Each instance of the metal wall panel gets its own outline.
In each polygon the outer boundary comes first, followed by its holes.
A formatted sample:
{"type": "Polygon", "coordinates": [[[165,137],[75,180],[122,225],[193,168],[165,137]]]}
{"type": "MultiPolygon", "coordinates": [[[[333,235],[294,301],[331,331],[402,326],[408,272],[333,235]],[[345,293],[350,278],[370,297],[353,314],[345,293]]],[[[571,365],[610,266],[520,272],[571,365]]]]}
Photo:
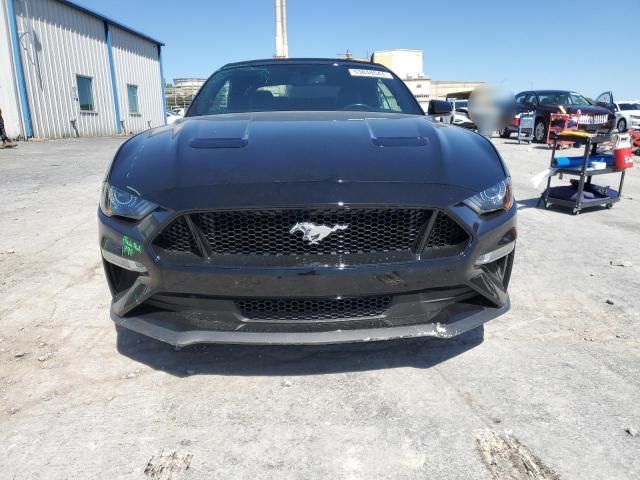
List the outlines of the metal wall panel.
{"type": "Polygon", "coordinates": [[[19,103],[18,93],[15,78],[15,74],[13,61],[12,44],[10,34],[8,12],[6,0],[0,0],[0,107],[5,124],[5,128],[9,137],[14,138],[23,134],[19,103]]]}
{"type": "MultiPolygon", "coordinates": [[[[14,1],[17,24],[21,40],[20,49],[35,138],[60,138],[78,135],[83,136],[113,135],[118,133],[115,110],[115,105],[104,20],[56,0],[0,0],[14,1]],[[91,77],[94,108],[92,112],[80,111],[76,75],[91,77]]],[[[110,25],[115,72],[121,116],[127,132],[137,132],[164,124],[163,102],[158,47],[155,43],[114,25],[110,25]],[[138,85],[139,115],[129,112],[127,84],[138,85]]]]}
{"type": "Polygon", "coordinates": [[[119,94],[120,114],[125,126],[125,131],[134,133],[165,124],[163,108],[163,93],[160,70],[158,46],[118,27],[111,26],[112,43],[117,87],[119,94]],[[139,114],[130,112],[127,88],[129,84],[138,86],[138,104],[139,114]]]}
{"type": "Polygon", "coordinates": [[[113,98],[105,39],[104,23],[98,19],[53,0],[15,0],[15,5],[18,27],[21,34],[21,50],[35,137],[56,138],[75,136],[74,123],[80,136],[110,135],[115,133],[116,127],[113,98]],[[77,95],[76,75],[92,77],[94,112],[80,111],[77,95]]]}

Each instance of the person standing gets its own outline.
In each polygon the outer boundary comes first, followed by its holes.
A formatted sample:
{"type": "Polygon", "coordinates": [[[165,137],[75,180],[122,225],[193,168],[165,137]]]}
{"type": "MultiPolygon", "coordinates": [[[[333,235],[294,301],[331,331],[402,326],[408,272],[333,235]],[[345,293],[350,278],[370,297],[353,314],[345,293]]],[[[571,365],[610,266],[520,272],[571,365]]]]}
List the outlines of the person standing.
{"type": "Polygon", "coordinates": [[[4,126],[4,120],[2,116],[2,111],[0,108],[0,138],[2,141],[2,145],[5,146],[16,146],[10,140],[7,135],[4,126]]]}

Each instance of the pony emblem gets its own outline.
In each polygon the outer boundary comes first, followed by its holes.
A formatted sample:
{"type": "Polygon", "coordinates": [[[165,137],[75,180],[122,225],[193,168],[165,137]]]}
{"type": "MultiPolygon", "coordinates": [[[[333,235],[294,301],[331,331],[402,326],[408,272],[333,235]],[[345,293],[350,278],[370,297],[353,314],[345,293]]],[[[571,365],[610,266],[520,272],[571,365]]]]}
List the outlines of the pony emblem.
{"type": "Polygon", "coordinates": [[[319,225],[309,222],[299,222],[292,227],[289,232],[291,234],[298,232],[303,232],[303,240],[307,241],[311,245],[315,245],[336,231],[345,230],[350,226],[338,224],[331,227],[324,225],[319,225]]]}

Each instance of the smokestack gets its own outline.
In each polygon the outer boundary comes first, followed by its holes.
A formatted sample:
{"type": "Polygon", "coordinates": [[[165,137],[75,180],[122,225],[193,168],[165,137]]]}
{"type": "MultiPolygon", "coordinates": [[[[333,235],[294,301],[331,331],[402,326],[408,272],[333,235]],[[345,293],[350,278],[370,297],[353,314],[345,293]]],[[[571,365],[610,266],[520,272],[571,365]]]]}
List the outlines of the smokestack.
{"type": "Polygon", "coordinates": [[[287,34],[286,7],[286,0],[281,0],[281,24],[282,28],[283,50],[283,57],[288,59],[288,38],[287,34]]]}
{"type": "Polygon", "coordinates": [[[282,18],[282,0],[275,0],[275,36],[276,50],[274,58],[284,58],[284,48],[282,18]]]}

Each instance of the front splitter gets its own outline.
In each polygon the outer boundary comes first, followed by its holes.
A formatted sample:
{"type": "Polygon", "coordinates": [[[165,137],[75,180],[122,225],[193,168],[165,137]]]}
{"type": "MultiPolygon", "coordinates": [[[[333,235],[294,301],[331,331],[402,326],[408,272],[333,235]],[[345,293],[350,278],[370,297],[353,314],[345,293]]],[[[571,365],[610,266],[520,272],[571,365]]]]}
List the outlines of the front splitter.
{"type": "Polygon", "coordinates": [[[502,307],[486,307],[472,313],[460,313],[449,318],[446,323],[426,323],[382,328],[304,332],[259,332],[196,330],[178,330],[175,324],[162,320],[155,320],[146,316],[119,317],[111,309],[111,318],[117,325],[178,347],[201,343],[272,345],[315,345],[380,341],[396,339],[426,337],[451,338],[476,328],[508,311],[510,307],[509,299],[502,307]]]}

